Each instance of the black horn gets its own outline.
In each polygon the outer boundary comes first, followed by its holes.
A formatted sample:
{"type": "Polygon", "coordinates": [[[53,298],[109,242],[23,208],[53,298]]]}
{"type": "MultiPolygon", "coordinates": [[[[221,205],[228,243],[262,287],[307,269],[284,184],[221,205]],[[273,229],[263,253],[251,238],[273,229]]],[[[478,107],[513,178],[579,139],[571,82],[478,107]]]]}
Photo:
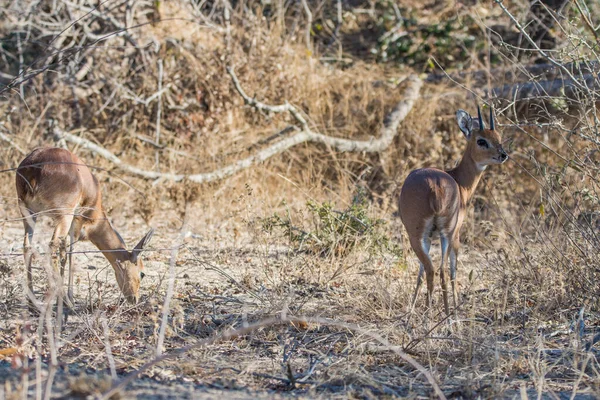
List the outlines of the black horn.
{"type": "Polygon", "coordinates": [[[493,130],[495,129],[495,127],[493,115],[493,109],[490,105],[490,129],[493,130]]]}
{"type": "Polygon", "coordinates": [[[481,115],[480,108],[481,107],[477,106],[478,116],[479,128],[482,132],[485,128],[485,126],[481,115]]]}

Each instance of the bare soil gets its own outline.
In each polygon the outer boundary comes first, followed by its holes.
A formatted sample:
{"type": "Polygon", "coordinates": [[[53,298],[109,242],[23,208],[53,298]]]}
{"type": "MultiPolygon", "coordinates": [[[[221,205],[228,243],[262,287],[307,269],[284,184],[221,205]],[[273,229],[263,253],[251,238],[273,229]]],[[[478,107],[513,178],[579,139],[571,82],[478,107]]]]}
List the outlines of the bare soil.
{"type": "MultiPolygon", "coordinates": [[[[489,294],[482,284],[468,285],[468,274],[486,275],[481,253],[464,252],[460,257],[462,305],[452,323],[444,323],[440,299],[429,317],[424,316],[422,302],[411,315],[408,305],[417,264],[410,256],[407,270],[392,258],[351,266],[340,277],[330,280],[336,261],[294,251],[281,240],[249,227],[247,219],[230,219],[228,226],[206,227],[201,218],[189,218],[185,243],[177,255],[175,286],[163,348],[168,352],[224,330],[285,312],[296,315],[320,316],[355,324],[386,337],[392,344],[404,346],[418,361],[433,371],[447,397],[514,398],[526,393],[544,398],[595,398],[593,381],[580,380],[576,390],[565,376],[578,377],[567,372],[598,353],[580,353],[571,327],[542,327],[527,319],[526,310],[504,317],[508,322],[498,323],[483,307],[489,294]],[[546,368],[543,387],[537,387],[536,368],[546,368]],[[509,364],[511,372],[501,373],[509,364]]],[[[192,350],[178,358],[156,364],[119,393],[124,398],[264,398],[430,397],[432,390],[425,378],[393,354],[360,333],[328,326],[301,325],[266,328],[240,338],[192,350]]],[[[160,222],[175,219],[166,212],[152,220],[158,232],[152,244],[155,250],[145,254],[146,270],[142,291],[142,304],[133,308],[120,302],[113,273],[107,261],[88,243],[77,243],[75,256],[76,270],[76,305],[55,347],[60,360],[52,386],[52,398],[68,398],[102,393],[110,387],[110,358],[115,363],[116,382],[155,357],[164,296],[168,282],[170,251],[180,234],[180,226],[160,222]],[[110,332],[111,358],[106,354],[104,320],[110,332]]],[[[6,396],[26,382],[30,396],[43,389],[48,376],[52,348],[46,331],[38,332],[38,321],[28,318],[21,286],[24,280],[21,256],[6,257],[0,290],[1,314],[0,348],[7,348],[21,342],[22,356],[5,357],[0,368],[6,396]],[[35,351],[43,354],[36,362],[35,351]]],[[[123,219],[127,211],[115,209],[115,225],[130,244],[148,228],[139,218],[123,219]]],[[[6,222],[1,239],[6,253],[20,252],[21,223],[6,222]]],[[[41,255],[36,262],[36,286],[40,299],[48,284],[43,266],[45,258],[41,255]]],[[[35,240],[41,253],[51,233],[48,224],[41,224],[35,240]]],[[[592,325],[586,329],[586,338],[594,332],[592,325]]]]}

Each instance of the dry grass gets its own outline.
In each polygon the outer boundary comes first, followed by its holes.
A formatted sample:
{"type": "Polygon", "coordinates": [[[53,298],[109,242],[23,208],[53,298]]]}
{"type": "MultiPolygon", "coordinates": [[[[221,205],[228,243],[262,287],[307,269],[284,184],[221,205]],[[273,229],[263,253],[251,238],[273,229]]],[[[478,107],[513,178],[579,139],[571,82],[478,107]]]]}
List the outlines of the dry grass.
{"type": "MultiPolygon", "coordinates": [[[[597,348],[584,349],[600,326],[599,308],[597,139],[594,100],[583,96],[578,107],[563,107],[563,113],[536,103],[525,115],[514,108],[498,109],[505,137],[513,137],[510,163],[489,170],[478,190],[462,234],[464,246],[459,257],[459,305],[456,318],[445,319],[439,297],[428,314],[422,301],[411,314],[409,303],[416,280],[417,262],[409,250],[402,259],[392,255],[366,256],[364,252],[298,252],[285,235],[264,231],[262,222],[277,212],[304,228],[315,226],[306,202],[331,202],[338,211],[346,209],[359,189],[367,188],[369,218],[386,220],[385,234],[401,246],[403,231],[394,213],[394,194],[410,169],[423,166],[452,167],[465,145],[453,119],[456,108],[474,109],[474,101],[467,91],[447,80],[441,85],[428,84],[390,149],[376,155],[337,153],[320,145],[302,145],[221,182],[208,184],[147,182],[124,176],[107,162],[82,149],[72,148],[97,170],[113,222],[129,244],[151,225],[157,229],[152,251],[145,254],[148,273],[142,284],[143,302],[135,308],[119,303],[113,272],[90,244],[77,244],[77,268],[76,307],[59,338],[50,339],[52,315],[27,316],[22,293],[21,223],[18,218],[11,170],[0,175],[2,255],[0,261],[0,349],[16,349],[0,356],[4,397],[41,395],[50,380],[52,397],[96,395],[109,389],[111,362],[119,380],[155,358],[159,342],[166,353],[233,328],[283,314],[328,318],[375,332],[416,359],[432,373],[447,397],[484,398],[527,396],[600,396],[597,348]],[[175,262],[176,277],[164,338],[159,335],[168,283],[170,250],[180,237],[185,240],[175,262]],[[536,116],[551,124],[526,126],[515,123],[536,116]]],[[[364,53],[387,25],[378,23],[390,5],[344,4],[344,24],[339,31],[340,41],[328,45],[336,23],[335,2],[312,4],[314,49],[310,54],[304,42],[305,17],[300,6],[285,3],[285,10],[259,3],[233,4],[229,23],[224,19],[227,2],[159,2],[160,9],[139,1],[127,25],[144,24],[128,31],[140,50],[121,37],[110,38],[89,49],[94,40],[82,33],[85,24],[98,36],[116,30],[107,21],[88,16],[68,30],[56,48],[85,47],[63,59],[50,59],[51,68],[21,86],[0,94],[0,132],[12,141],[0,149],[0,159],[6,169],[16,166],[26,150],[55,143],[47,133],[48,120],[102,145],[133,165],[168,172],[206,172],[249,154],[292,122],[287,115],[266,115],[244,105],[224,69],[233,64],[246,92],[269,104],[292,103],[305,113],[314,131],[358,140],[376,135],[390,109],[400,100],[399,82],[413,71],[391,63],[376,63],[364,53]],[[157,96],[159,77],[159,59],[163,65],[159,146],[149,143],[157,140],[157,96]],[[150,22],[158,12],[163,21],[150,22]]],[[[199,347],[152,367],[119,394],[123,397],[167,397],[169,381],[189,397],[207,396],[336,398],[427,397],[434,393],[424,377],[390,351],[359,332],[315,323],[298,323],[288,326],[266,327],[235,339],[199,347]]],[[[27,19],[21,5],[3,5],[0,34],[6,38],[0,57],[0,73],[19,73],[15,31],[27,36],[24,65],[54,36],[47,32],[55,19],[64,24],[85,14],[63,2],[42,1],[27,19]]],[[[509,69],[517,62],[485,39],[485,26],[509,23],[498,7],[462,5],[455,10],[461,18],[475,10],[480,31],[468,30],[509,69]]],[[[404,5],[425,26],[450,13],[448,2],[404,5]]],[[[109,1],[101,11],[126,22],[126,7],[109,1]]],[[[489,66],[478,49],[460,63],[474,69],[489,66]]],[[[39,256],[35,277],[40,299],[47,283],[39,256]]],[[[42,253],[51,232],[41,229],[35,240],[42,253]]],[[[508,83],[500,75],[488,77],[492,87],[508,83]]],[[[566,44],[573,26],[555,34],[566,44]]],[[[479,91],[478,82],[466,79],[464,85],[479,91]]],[[[523,5],[511,2],[507,6],[516,13],[523,5]]]]}

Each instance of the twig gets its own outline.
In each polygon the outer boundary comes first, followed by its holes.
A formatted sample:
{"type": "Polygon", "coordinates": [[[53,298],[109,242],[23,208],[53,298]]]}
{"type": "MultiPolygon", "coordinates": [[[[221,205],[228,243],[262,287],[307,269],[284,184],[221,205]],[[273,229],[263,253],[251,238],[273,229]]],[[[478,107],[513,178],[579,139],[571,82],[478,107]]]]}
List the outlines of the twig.
{"type": "Polygon", "coordinates": [[[167,291],[162,309],[162,316],[158,339],[157,342],[156,353],[157,357],[161,356],[163,350],[163,346],[167,323],[169,314],[170,302],[174,292],[175,274],[176,259],[180,248],[183,245],[188,225],[188,213],[189,207],[186,206],[186,208],[182,226],[174,247],[172,251],[169,266],[169,278],[167,291]]]}
{"type": "Polygon", "coordinates": [[[307,0],[302,0],[302,5],[306,14],[307,18],[307,24],[305,32],[305,38],[307,49],[309,53],[309,56],[312,56],[312,45],[311,38],[312,24],[313,18],[312,13],[307,2],[307,0]]]}
{"type": "Polygon", "coordinates": [[[231,20],[230,16],[231,10],[230,12],[231,5],[229,1],[227,0],[223,0],[223,9],[225,24],[226,25],[225,32],[226,46],[227,54],[231,56],[231,20]]]}
{"type": "Polygon", "coordinates": [[[297,109],[286,101],[283,105],[268,105],[257,100],[247,95],[243,89],[236,75],[233,67],[229,66],[226,69],[231,78],[235,88],[246,104],[260,111],[265,111],[275,113],[289,112],[301,126],[303,130],[308,130],[308,124],[306,120],[297,109]]]}
{"type": "Polygon", "coordinates": [[[0,72],[0,79],[11,80],[12,80],[16,78],[16,76],[8,74],[8,73],[1,71],[0,72]]]}
{"type": "MultiPolygon", "coordinates": [[[[158,59],[158,70],[159,68],[158,77],[158,92],[157,109],[156,126],[155,143],[160,147],[161,114],[162,106],[162,90],[163,68],[163,63],[162,59],[158,59]]],[[[159,165],[159,160],[160,152],[157,150],[155,153],[156,170],[160,170],[159,165]]]]}
{"type": "Polygon", "coordinates": [[[104,342],[106,354],[112,379],[116,382],[117,376],[115,362],[112,352],[110,342],[110,331],[108,325],[107,318],[104,312],[100,317],[103,329],[104,335],[104,342]]]}
{"type": "Polygon", "coordinates": [[[158,98],[165,92],[169,90],[172,84],[168,84],[165,86],[160,90],[145,99],[140,98],[136,96],[123,95],[122,98],[132,100],[138,103],[142,104],[147,107],[151,102],[158,98]]]}
{"type": "Polygon", "coordinates": [[[4,134],[5,133],[0,132],[0,139],[6,142],[13,148],[19,152],[20,154],[24,155],[27,153],[19,147],[11,138],[4,134]]]}
{"type": "Polygon", "coordinates": [[[575,0],[574,2],[577,8],[580,13],[585,24],[590,31],[593,35],[598,45],[600,46],[600,38],[594,27],[593,27],[589,17],[589,10],[586,14],[581,7],[578,0],[575,0]]]}
{"type": "Polygon", "coordinates": [[[126,40],[139,51],[141,50],[134,38],[129,34],[128,29],[120,24],[115,18],[110,15],[102,13],[95,8],[91,8],[85,7],[75,3],[64,1],[65,5],[73,7],[85,13],[84,17],[88,15],[92,15],[97,18],[101,19],[111,24],[120,31],[125,32],[123,35],[126,40]]]}

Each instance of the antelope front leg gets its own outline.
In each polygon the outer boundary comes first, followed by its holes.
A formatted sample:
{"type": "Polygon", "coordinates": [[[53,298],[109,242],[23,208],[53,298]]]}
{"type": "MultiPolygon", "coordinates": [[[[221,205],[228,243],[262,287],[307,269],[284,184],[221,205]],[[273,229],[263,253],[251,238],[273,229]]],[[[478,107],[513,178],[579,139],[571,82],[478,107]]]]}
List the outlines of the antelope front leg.
{"type": "Polygon", "coordinates": [[[446,315],[449,315],[448,295],[448,291],[447,284],[445,277],[445,266],[447,263],[449,243],[447,238],[441,235],[441,243],[442,257],[440,269],[440,275],[442,287],[442,293],[444,306],[446,315]]]}
{"type": "MultiPolygon", "coordinates": [[[[65,267],[67,260],[67,241],[73,220],[73,213],[70,214],[61,216],[57,221],[57,224],[53,235],[51,247],[55,247],[52,252],[53,256],[60,259],[60,275],[56,277],[58,282],[57,286],[59,291],[59,301],[62,299],[66,304],[68,308],[72,308],[73,304],[70,298],[64,299],[64,284],[63,280],[65,267]],[[58,255],[56,250],[58,246],[58,255]]],[[[55,263],[53,258],[53,265],[55,265],[55,272],[58,272],[58,261],[55,263]]]]}
{"type": "Polygon", "coordinates": [[[30,311],[36,310],[35,304],[32,297],[34,296],[33,285],[32,268],[33,250],[31,246],[31,242],[33,235],[35,222],[32,224],[30,224],[26,220],[24,223],[25,227],[24,244],[23,242],[24,259],[26,270],[26,284],[28,293],[26,293],[28,307],[30,311]]]}
{"type": "Polygon", "coordinates": [[[65,268],[68,260],[69,264],[69,272],[66,303],[68,308],[72,308],[74,303],[73,302],[72,275],[73,271],[71,261],[71,255],[73,248],[73,242],[72,238],[70,239],[69,252],[67,255],[67,240],[70,238],[64,237],[60,242],[60,265],[61,263],[60,276],[61,284],[64,284],[64,278],[65,268]]]}
{"type": "Polygon", "coordinates": [[[49,250],[51,258],[52,270],[54,275],[54,279],[58,281],[58,277],[61,276],[60,271],[60,253],[61,241],[54,238],[52,239],[49,246],[49,250]]]}
{"type": "Polygon", "coordinates": [[[68,237],[64,237],[60,239],[59,243],[58,254],[60,262],[60,274],[61,278],[64,278],[65,269],[67,261],[67,243],[68,237]]]}
{"type": "Polygon", "coordinates": [[[24,253],[24,260],[26,268],[26,280],[27,288],[33,295],[32,268],[32,257],[33,259],[32,249],[30,243],[30,236],[29,232],[26,232],[24,239],[23,249],[24,253]]]}
{"type": "Polygon", "coordinates": [[[457,301],[456,278],[456,272],[457,254],[458,250],[456,248],[452,247],[450,251],[449,259],[450,269],[450,274],[452,293],[454,308],[455,317],[456,317],[457,307],[457,301]]]}
{"type": "Polygon", "coordinates": [[[71,227],[69,234],[70,241],[68,259],[69,266],[68,289],[68,298],[72,305],[74,303],[73,288],[73,281],[74,273],[72,257],[74,246],[75,241],[79,240],[81,236],[82,222],[80,218],[74,218],[71,227]]]}

